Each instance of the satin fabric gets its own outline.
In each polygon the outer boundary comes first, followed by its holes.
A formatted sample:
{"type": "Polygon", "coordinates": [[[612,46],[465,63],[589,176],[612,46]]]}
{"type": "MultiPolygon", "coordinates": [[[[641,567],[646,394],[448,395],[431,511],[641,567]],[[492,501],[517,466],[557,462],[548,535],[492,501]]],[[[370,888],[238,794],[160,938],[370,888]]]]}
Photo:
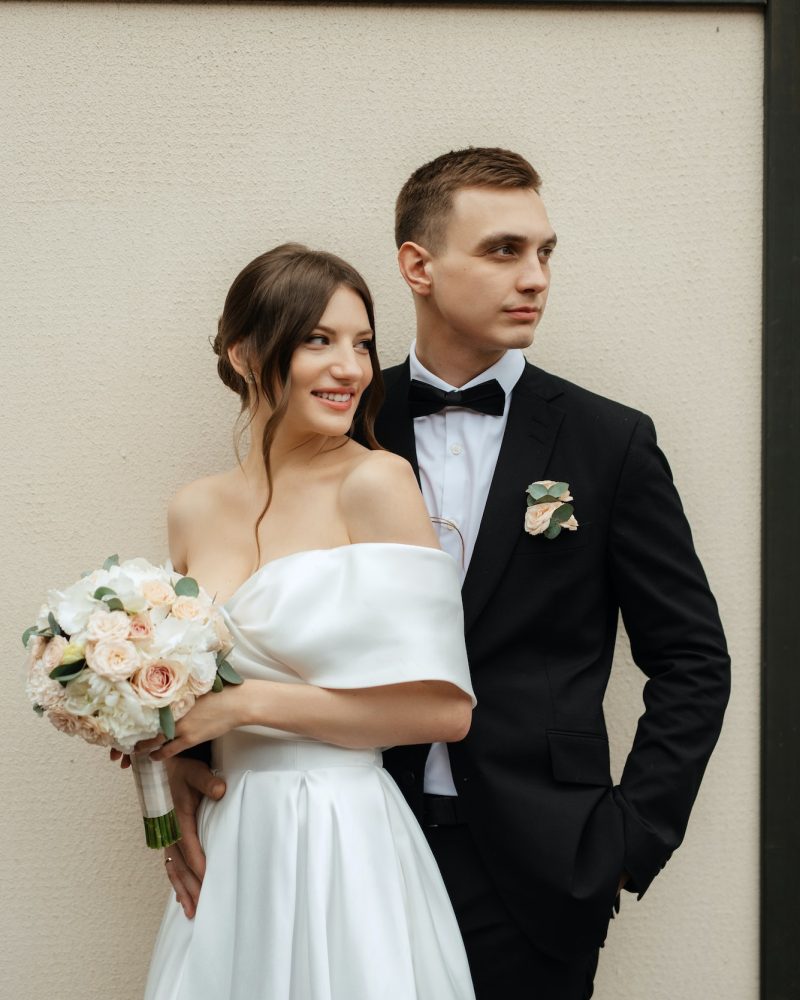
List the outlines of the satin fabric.
{"type": "MultiPolygon", "coordinates": [[[[199,814],[199,832],[208,860],[196,916],[189,921],[173,897],[168,903],[156,943],[145,995],[149,1000],[473,1000],[474,994],[461,938],[446,891],[427,842],[394,781],[382,767],[380,748],[350,750],[259,726],[233,730],[214,745],[215,764],[228,782],[221,802],[204,801],[199,814]]],[[[368,543],[293,554],[266,564],[241,586],[223,608],[235,645],[230,660],[242,676],[339,688],[358,688],[429,679],[450,681],[473,697],[465,651],[458,574],[450,557],[440,551],[405,545],[368,543]]]]}

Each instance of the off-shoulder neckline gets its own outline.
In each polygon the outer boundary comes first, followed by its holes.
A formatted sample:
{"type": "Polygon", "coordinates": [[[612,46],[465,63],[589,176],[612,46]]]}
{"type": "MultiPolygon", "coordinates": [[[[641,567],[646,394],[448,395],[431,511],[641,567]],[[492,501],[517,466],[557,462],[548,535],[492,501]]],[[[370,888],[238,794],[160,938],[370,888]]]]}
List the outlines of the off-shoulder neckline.
{"type": "Polygon", "coordinates": [[[319,555],[326,553],[337,553],[366,548],[384,548],[412,550],[435,553],[448,559],[452,558],[442,550],[431,546],[391,542],[357,542],[322,548],[317,548],[306,550],[300,550],[268,561],[260,566],[241,583],[225,601],[220,603],[219,607],[227,610],[230,606],[252,582],[262,577],[265,571],[273,567],[304,556],[319,555]]]}

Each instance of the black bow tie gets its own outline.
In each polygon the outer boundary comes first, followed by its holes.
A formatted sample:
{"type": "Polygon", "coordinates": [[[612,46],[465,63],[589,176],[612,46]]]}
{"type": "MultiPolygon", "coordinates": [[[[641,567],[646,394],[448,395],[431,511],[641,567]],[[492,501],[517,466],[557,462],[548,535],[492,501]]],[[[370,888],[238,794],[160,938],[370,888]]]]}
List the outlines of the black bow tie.
{"type": "Polygon", "coordinates": [[[462,390],[445,391],[420,380],[412,379],[409,386],[409,406],[412,417],[426,416],[437,412],[446,407],[452,406],[465,408],[491,415],[502,415],[505,407],[505,393],[499,382],[495,379],[488,380],[475,386],[462,390]]]}

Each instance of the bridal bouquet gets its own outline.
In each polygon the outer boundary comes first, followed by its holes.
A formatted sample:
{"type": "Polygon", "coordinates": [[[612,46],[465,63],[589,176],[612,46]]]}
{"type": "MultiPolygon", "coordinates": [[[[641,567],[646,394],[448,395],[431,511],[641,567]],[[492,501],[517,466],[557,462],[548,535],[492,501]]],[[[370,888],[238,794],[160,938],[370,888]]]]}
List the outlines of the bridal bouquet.
{"type": "MultiPolygon", "coordinates": [[[[135,743],[163,733],[167,740],[174,738],[175,722],[190,710],[198,696],[242,681],[226,658],[230,650],[230,635],[217,607],[196,581],[138,558],[121,562],[113,555],[97,570],[87,573],[67,588],[50,590],[34,624],[23,633],[23,644],[28,650],[27,692],[35,710],[65,734],[81,736],[85,741],[131,754],[135,743]]],[[[168,846],[180,838],[164,763],[151,760],[148,755],[132,755],[131,760],[144,819],[146,842],[152,849],[168,846]]]]}

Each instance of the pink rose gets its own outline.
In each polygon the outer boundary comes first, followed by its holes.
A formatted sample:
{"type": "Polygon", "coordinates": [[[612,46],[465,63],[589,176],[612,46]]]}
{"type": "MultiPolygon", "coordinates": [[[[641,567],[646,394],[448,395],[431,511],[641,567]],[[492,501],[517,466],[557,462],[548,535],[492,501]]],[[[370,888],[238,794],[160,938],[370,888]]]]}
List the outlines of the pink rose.
{"type": "Polygon", "coordinates": [[[127,640],[108,639],[98,642],[91,642],[87,643],[85,652],[87,663],[96,674],[113,681],[126,679],[131,676],[138,667],[140,662],[138,650],[134,644],[127,640]]]}
{"type": "Polygon", "coordinates": [[[129,620],[129,630],[127,638],[134,642],[141,642],[151,639],[153,632],[153,627],[151,618],[148,612],[142,612],[132,616],[129,620]]]}
{"type": "Polygon", "coordinates": [[[188,675],[188,669],[181,661],[162,658],[152,661],[138,670],[131,679],[131,685],[143,704],[158,708],[169,705],[176,697],[186,683],[188,675]]]}
{"type": "Polygon", "coordinates": [[[556,509],[562,505],[560,501],[555,502],[537,503],[527,508],[525,518],[525,531],[532,535],[538,535],[546,531],[550,525],[552,515],[556,509]]]}
{"type": "Polygon", "coordinates": [[[92,745],[105,746],[111,746],[113,741],[110,731],[100,718],[93,716],[83,716],[76,720],[79,724],[74,734],[79,736],[92,745]]]}
{"type": "Polygon", "coordinates": [[[56,667],[60,665],[63,654],[67,647],[68,643],[66,638],[62,636],[54,636],[47,644],[42,657],[44,668],[48,673],[56,667]]]}
{"type": "Polygon", "coordinates": [[[46,648],[47,643],[44,637],[40,636],[32,636],[29,640],[27,646],[28,654],[28,664],[29,670],[41,658],[46,648]]]}
{"type": "Polygon", "coordinates": [[[53,726],[59,731],[71,736],[79,734],[81,727],[81,719],[73,715],[60,707],[56,707],[47,712],[47,717],[53,726]]]}
{"type": "Polygon", "coordinates": [[[573,514],[571,516],[560,524],[561,528],[564,529],[573,531],[577,529],[579,525],[573,514]]]}
{"type": "Polygon", "coordinates": [[[87,639],[93,642],[98,642],[104,640],[123,640],[128,637],[129,627],[129,618],[125,611],[110,611],[99,609],[89,616],[86,634],[87,639]]]}
{"type": "Polygon", "coordinates": [[[167,606],[172,604],[176,596],[173,587],[167,583],[156,579],[144,581],[141,586],[141,592],[147,602],[153,606],[167,606]]]}

